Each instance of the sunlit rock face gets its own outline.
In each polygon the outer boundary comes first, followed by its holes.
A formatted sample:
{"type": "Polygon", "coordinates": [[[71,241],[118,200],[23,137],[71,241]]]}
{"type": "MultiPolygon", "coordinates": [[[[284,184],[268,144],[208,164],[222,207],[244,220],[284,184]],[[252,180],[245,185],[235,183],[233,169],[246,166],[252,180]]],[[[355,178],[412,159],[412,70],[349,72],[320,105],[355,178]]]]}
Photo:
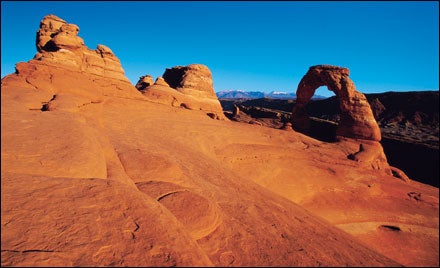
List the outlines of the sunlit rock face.
{"type": "Polygon", "coordinates": [[[154,84],[153,77],[151,75],[147,74],[148,75],[142,76],[140,77],[135,87],[139,90],[145,89],[145,88],[150,86],[154,84]]]}
{"type": "Polygon", "coordinates": [[[207,66],[200,64],[193,64],[186,66],[177,66],[166,70],[163,76],[164,80],[173,88],[177,90],[182,93],[196,97],[202,97],[206,98],[217,99],[217,97],[214,91],[211,71],[209,70],[207,66]]]}
{"type": "Polygon", "coordinates": [[[40,27],[36,35],[36,47],[38,52],[33,59],[46,64],[61,66],[78,71],[89,73],[125,81],[128,81],[119,60],[114,54],[111,49],[103,45],[98,45],[96,50],[90,50],[84,44],[84,40],[78,36],[79,28],[77,25],[68,23],[62,19],[54,15],[46,15],[40,23],[40,27]]]}
{"type": "MultiPolygon", "coordinates": [[[[49,34],[42,38],[37,59],[17,64],[16,72],[1,79],[1,266],[145,266],[149,267],[182,266],[312,267],[321,266],[438,266],[438,188],[411,181],[407,182],[364,167],[362,161],[368,160],[372,150],[366,142],[379,142],[353,139],[343,143],[321,142],[296,132],[210,119],[206,113],[174,108],[149,99],[118,72],[111,72],[113,52],[102,45],[94,51],[80,45],[77,38],[69,39],[78,29],[67,25],[68,35],[55,38],[64,21],[51,17],[48,23],[49,34]],[[45,46],[54,37],[53,46],[45,46]]],[[[180,92],[168,84],[170,80],[166,76],[144,90],[156,87],[158,96],[177,96],[176,103],[200,105],[208,98],[198,98],[180,92]]],[[[191,88],[187,82],[178,83],[182,87],[191,88]]]]}
{"type": "Polygon", "coordinates": [[[209,116],[216,119],[226,120],[220,103],[215,93],[213,83],[211,72],[207,66],[200,64],[193,64],[186,66],[177,66],[166,69],[162,77],[157,78],[156,82],[151,86],[147,86],[148,83],[145,82],[146,77],[141,77],[138,83],[138,89],[147,97],[152,100],[162,103],[169,104],[176,107],[181,107],[193,110],[199,110],[206,111],[209,116]]]}
{"type": "Polygon", "coordinates": [[[381,133],[370,106],[364,94],[356,90],[353,82],[349,77],[349,69],[341,67],[328,65],[311,66],[300,82],[296,93],[297,97],[297,101],[292,112],[292,123],[294,128],[301,131],[307,131],[310,127],[310,119],[306,111],[306,106],[314,94],[316,89],[322,86],[327,86],[329,90],[333,91],[339,100],[340,116],[340,121],[336,130],[336,135],[340,142],[350,141],[345,138],[360,140],[353,143],[360,148],[354,148],[353,152],[347,156],[350,159],[358,162],[377,170],[383,170],[386,174],[391,174],[391,170],[389,166],[381,144],[379,143],[381,139],[381,133]]]}
{"type": "Polygon", "coordinates": [[[16,64],[16,72],[7,76],[2,79],[2,91],[9,94],[19,94],[10,88],[17,85],[38,92],[38,97],[26,99],[25,106],[31,109],[54,110],[77,110],[84,105],[100,102],[106,97],[115,96],[120,97],[141,99],[145,97],[133,86],[125,75],[119,59],[114,54],[111,49],[103,45],[98,45],[94,51],[86,47],[82,38],[78,36],[79,27],[64,20],[54,15],[47,15],[41,20],[39,29],[36,34],[36,48],[37,52],[33,59],[27,62],[20,62],[16,64]]]}
{"type": "Polygon", "coordinates": [[[365,95],[357,91],[352,81],[349,77],[349,69],[330,65],[319,65],[310,67],[308,71],[300,82],[296,93],[297,97],[297,101],[292,113],[292,123],[295,128],[304,130],[309,127],[309,119],[305,110],[305,106],[310,100],[314,94],[316,89],[321,86],[327,86],[329,90],[333,91],[340,101],[340,122],[337,129],[337,135],[350,138],[354,138],[377,141],[381,141],[381,133],[365,95]]]}

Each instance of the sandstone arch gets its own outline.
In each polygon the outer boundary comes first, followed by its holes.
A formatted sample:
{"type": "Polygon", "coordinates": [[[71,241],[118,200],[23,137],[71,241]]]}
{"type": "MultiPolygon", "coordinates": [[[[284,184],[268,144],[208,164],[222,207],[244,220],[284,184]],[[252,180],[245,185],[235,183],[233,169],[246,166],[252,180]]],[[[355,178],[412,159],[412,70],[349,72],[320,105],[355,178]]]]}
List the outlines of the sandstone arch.
{"type": "Polygon", "coordinates": [[[311,67],[300,82],[296,93],[297,97],[297,101],[292,112],[292,124],[295,129],[302,131],[307,131],[310,126],[310,120],[305,108],[307,104],[315,93],[315,90],[321,86],[326,86],[329,90],[333,91],[339,100],[340,114],[340,121],[336,131],[336,135],[350,138],[354,138],[377,141],[381,141],[381,133],[365,95],[357,91],[352,81],[349,77],[349,69],[341,67],[328,65],[317,65],[311,67]]]}

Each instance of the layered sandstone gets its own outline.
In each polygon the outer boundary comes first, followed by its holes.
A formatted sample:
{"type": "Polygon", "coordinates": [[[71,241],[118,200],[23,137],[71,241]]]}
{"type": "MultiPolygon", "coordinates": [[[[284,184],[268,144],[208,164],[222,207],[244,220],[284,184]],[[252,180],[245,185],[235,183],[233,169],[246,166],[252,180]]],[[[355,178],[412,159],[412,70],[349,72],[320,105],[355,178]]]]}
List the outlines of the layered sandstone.
{"type": "Polygon", "coordinates": [[[391,175],[391,171],[380,143],[381,137],[381,133],[370,106],[364,94],[356,90],[353,82],[349,77],[349,70],[346,68],[328,65],[318,65],[310,67],[308,71],[301,80],[296,93],[297,97],[296,103],[292,112],[292,124],[295,129],[306,132],[310,127],[310,119],[306,111],[306,106],[314,94],[316,89],[322,86],[326,86],[329,90],[333,91],[339,100],[340,116],[340,121],[335,132],[340,141],[347,141],[347,138],[365,140],[364,143],[355,141],[360,146],[367,149],[353,152],[348,158],[360,162],[375,169],[380,169],[391,175]]]}
{"type": "Polygon", "coordinates": [[[158,102],[168,104],[175,107],[181,107],[193,110],[200,110],[204,111],[213,118],[225,120],[222,108],[214,90],[212,76],[211,72],[206,65],[199,64],[193,64],[186,66],[178,66],[166,69],[162,77],[159,77],[153,85],[149,86],[144,81],[145,77],[140,78],[137,88],[146,96],[150,99],[158,102]]]}
{"type": "Polygon", "coordinates": [[[68,23],[54,15],[49,15],[44,17],[40,24],[40,29],[37,31],[36,44],[38,52],[33,59],[51,65],[61,66],[65,68],[120,80],[128,82],[123,69],[118,58],[114,54],[111,49],[103,45],[98,45],[96,50],[91,50],[86,47],[82,38],[78,36],[79,28],[77,25],[68,23]]]}
{"type": "Polygon", "coordinates": [[[154,84],[152,76],[147,74],[148,75],[142,76],[140,77],[136,85],[134,86],[139,90],[141,90],[154,84]]]}
{"type": "Polygon", "coordinates": [[[411,181],[407,183],[347,159],[347,153],[353,148],[343,148],[340,144],[319,142],[294,131],[283,131],[227,121],[212,120],[204,114],[147,101],[133,86],[124,88],[124,82],[113,77],[81,72],[61,64],[49,65],[36,60],[17,65],[18,73],[2,78],[1,103],[1,262],[2,266],[395,266],[402,264],[413,266],[438,266],[438,189],[411,181]]]}
{"type": "Polygon", "coordinates": [[[381,133],[365,95],[356,90],[353,82],[349,77],[349,70],[346,68],[328,65],[312,66],[301,80],[296,93],[297,97],[296,105],[294,106],[292,114],[292,122],[295,128],[302,129],[307,129],[309,126],[309,120],[306,112],[305,107],[314,94],[316,89],[321,86],[326,86],[329,90],[333,91],[338,98],[340,103],[340,120],[336,134],[343,137],[363,139],[377,141],[381,141],[381,133]]]}
{"type": "Polygon", "coordinates": [[[143,99],[143,97],[130,82],[125,75],[119,59],[115,56],[111,49],[103,45],[98,45],[96,50],[91,50],[86,47],[82,38],[78,37],[79,27],[69,23],[53,15],[48,15],[43,18],[36,36],[36,44],[37,52],[33,59],[27,62],[16,63],[16,72],[2,79],[2,93],[12,95],[19,99],[23,98],[13,87],[17,85],[30,92],[36,92],[38,97],[28,98],[20,104],[31,109],[56,109],[60,110],[67,109],[77,109],[85,105],[101,102],[107,97],[114,96],[128,98],[143,99]]]}

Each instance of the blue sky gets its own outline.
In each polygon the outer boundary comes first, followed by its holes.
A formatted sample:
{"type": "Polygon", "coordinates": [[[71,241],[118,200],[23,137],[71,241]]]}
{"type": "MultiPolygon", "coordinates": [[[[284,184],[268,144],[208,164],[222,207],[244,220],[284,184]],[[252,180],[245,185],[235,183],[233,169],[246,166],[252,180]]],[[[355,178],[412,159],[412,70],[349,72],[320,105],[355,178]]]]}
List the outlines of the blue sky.
{"type": "MultiPolygon", "coordinates": [[[[36,52],[35,36],[42,18],[48,14],[53,14],[80,27],[79,35],[90,49],[95,49],[98,43],[109,46],[120,60],[128,78],[135,84],[141,75],[150,74],[155,78],[162,75],[165,69],[175,66],[199,63],[207,65],[213,74],[215,91],[234,89],[252,91],[280,91],[295,92],[299,81],[311,65],[328,64],[349,67],[350,76],[359,91],[366,93],[392,91],[439,90],[439,3],[435,1],[391,2],[374,1],[370,2],[295,2],[236,1],[176,2],[103,1],[99,2],[52,1],[43,2],[31,1],[27,2],[1,1],[1,77],[14,72],[15,63],[32,59],[36,52]]],[[[317,94],[331,96],[330,91],[320,87],[317,94]]]]}

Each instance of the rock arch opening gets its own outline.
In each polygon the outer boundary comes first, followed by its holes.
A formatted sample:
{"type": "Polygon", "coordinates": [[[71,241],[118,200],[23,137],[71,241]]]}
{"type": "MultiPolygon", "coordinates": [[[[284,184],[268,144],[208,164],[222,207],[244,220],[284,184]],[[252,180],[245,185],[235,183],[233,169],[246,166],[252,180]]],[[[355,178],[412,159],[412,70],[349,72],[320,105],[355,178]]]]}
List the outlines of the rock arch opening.
{"type": "Polygon", "coordinates": [[[315,91],[314,95],[314,99],[323,99],[335,96],[335,93],[327,88],[327,86],[319,86],[315,91]]]}
{"type": "Polygon", "coordinates": [[[292,126],[296,130],[309,135],[311,134],[322,140],[328,141],[332,141],[336,140],[338,136],[344,137],[377,141],[381,141],[381,133],[365,95],[357,91],[352,81],[349,77],[349,70],[346,68],[328,65],[318,65],[310,67],[308,71],[301,80],[298,86],[296,94],[297,100],[292,112],[292,126]],[[325,86],[336,95],[339,105],[339,124],[332,124],[331,121],[311,119],[307,112],[307,105],[314,95],[317,89],[325,86]]]}
{"type": "Polygon", "coordinates": [[[340,120],[339,102],[333,91],[329,90],[326,86],[321,86],[316,89],[314,94],[310,101],[305,105],[306,113],[309,118],[309,127],[305,134],[316,139],[326,142],[332,142],[336,141],[336,130],[340,120]]]}

